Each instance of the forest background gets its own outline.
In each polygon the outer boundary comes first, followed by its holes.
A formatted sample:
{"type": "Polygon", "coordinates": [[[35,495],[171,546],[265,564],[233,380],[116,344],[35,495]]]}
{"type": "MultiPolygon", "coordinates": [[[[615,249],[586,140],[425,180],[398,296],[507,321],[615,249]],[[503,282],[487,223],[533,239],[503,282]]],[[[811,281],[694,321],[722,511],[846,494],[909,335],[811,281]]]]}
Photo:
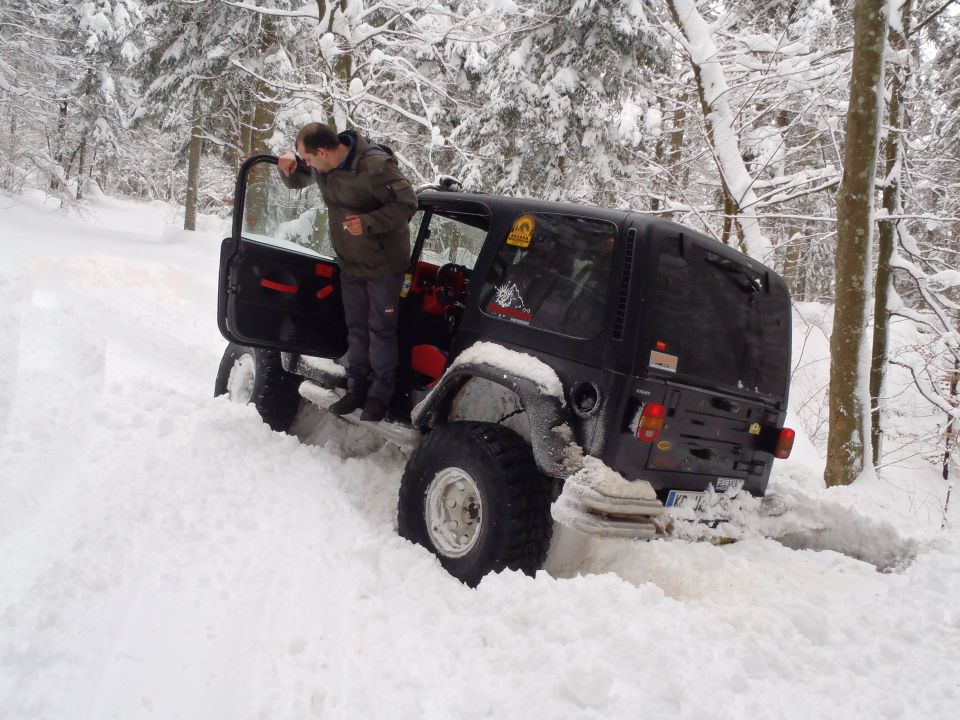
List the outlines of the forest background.
{"type": "Polygon", "coordinates": [[[247,156],[289,150],[298,127],[312,119],[352,128],[391,146],[415,184],[449,173],[474,190],[630,208],[686,223],[774,267],[788,282],[795,302],[835,303],[849,287],[860,293],[850,330],[834,334],[833,361],[839,365],[848,349],[847,401],[833,396],[811,438],[854,422],[854,429],[830,445],[826,483],[847,484],[883,462],[884,418],[896,412],[896,398],[885,396],[884,373],[891,362],[906,367],[939,423],[918,442],[919,452],[942,464],[945,479],[954,473],[960,363],[960,59],[960,4],[955,0],[741,0],[737,2],[625,0],[266,0],[242,2],[219,0],[0,0],[0,189],[13,194],[39,188],[77,209],[93,187],[106,194],[183,204],[185,228],[193,229],[197,213],[230,214],[234,174],[247,156]],[[866,175],[867,234],[859,247],[850,244],[841,182],[866,175]],[[897,348],[888,340],[890,320],[912,323],[920,340],[897,348]],[[875,88],[872,112],[855,92],[858,71],[862,88],[875,88]],[[855,147],[852,134],[874,123],[878,132],[855,147]],[[858,63],[855,48],[873,50],[874,65],[858,63]],[[852,265],[842,259],[854,247],[852,265]]]}

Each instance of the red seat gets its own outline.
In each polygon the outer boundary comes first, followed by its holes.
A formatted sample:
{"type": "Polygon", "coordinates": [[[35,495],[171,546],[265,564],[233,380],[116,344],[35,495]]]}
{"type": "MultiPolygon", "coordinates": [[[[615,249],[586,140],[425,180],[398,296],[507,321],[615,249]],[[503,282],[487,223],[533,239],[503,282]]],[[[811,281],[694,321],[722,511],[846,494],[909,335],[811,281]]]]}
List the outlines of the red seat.
{"type": "Polygon", "coordinates": [[[442,375],[447,363],[447,353],[432,345],[423,344],[412,347],[411,365],[414,372],[427,377],[432,380],[436,380],[442,375]]]}

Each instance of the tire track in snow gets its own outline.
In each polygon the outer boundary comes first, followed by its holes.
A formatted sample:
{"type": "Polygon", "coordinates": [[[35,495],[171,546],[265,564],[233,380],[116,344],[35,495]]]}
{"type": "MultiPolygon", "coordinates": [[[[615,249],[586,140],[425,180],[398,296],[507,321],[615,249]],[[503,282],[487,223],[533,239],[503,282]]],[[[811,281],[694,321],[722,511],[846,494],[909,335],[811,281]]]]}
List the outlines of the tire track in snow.
{"type": "Polygon", "coordinates": [[[106,342],[95,321],[68,302],[61,286],[44,274],[31,271],[30,275],[20,274],[20,289],[26,291],[19,309],[18,341],[14,349],[15,385],[9,395],[0,461],[4,469],[6,502],[0,506],[0,549],[11,534],[34,512],[49,513],[72,493],[75,482],[71,471],[82,457],[92,429],[91,419],[98,411],[104,387],[104,359],[106,342]]]}
{"type": "Polygon", "coordinates": [[[22,274],[11,269],[0,270],[0,297],[9,299],[0,305],[0,346],[6,350],[3,360],[3,372],[0,372],[0,446],[2,446],[14,393],[18,383],[18,374],[20,363],[20,328],[23,322],[23,299],[30,292],[30,286],[22,274]]]}

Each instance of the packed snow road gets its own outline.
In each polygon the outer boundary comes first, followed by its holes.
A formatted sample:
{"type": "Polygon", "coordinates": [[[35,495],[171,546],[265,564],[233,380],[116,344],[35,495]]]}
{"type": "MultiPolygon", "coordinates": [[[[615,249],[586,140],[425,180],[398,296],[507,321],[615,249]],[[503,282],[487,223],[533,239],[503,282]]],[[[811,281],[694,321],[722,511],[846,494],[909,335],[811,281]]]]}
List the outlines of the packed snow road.
{"type": "MultiPolygon", "coordinates": [[[[826,547],[860,543],[860,557],[884,556],[892,546],[909,547],[912,559],[891,572],[833,550],[793,549],[760,537],[721,547],[703,543],[590,541],[565,531],[557,536],[546,571],[533,578],[505,572],[470,590],[448,577],[433,557],[395,534],[395,507],[402,457],[310,411],[299,419],[296,437],[271,432],[251,409],[210,397],[223,342],[214,324],[219,225],[211,219],[202,233],[163,232],[169,208],[98,198],[87,218],[65,217],[39,200],[0,198],[0,342],[4,364],[0,379],[0,718],[393,718],[878,717],[953,718],[960,703],[960,545],[952,533],[899,529],[899,516],[859,521],[854,494],[816,495],[835,527],[826,547]]],[[[808,451],[783,469],[776,482],[815,478],[808,451]]]]}

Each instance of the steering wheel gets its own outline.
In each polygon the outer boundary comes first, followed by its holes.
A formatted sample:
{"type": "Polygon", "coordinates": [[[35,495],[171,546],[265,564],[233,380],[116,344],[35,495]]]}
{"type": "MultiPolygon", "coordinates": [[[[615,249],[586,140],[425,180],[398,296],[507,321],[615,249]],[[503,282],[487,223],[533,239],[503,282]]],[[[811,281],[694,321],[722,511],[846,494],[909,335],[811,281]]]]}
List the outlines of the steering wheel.
{"type": "Polygon", "coordinates": [[[455,286],[451,283],[458,277],[463,278],[464,286],[469,270],[466,266],[455,263],[447,263],[438,268],[434,280],[434,285],[437,290],[437,297],[441,304],[446,305],[450,305],[456,303],[464,288],[455,286]]]}

